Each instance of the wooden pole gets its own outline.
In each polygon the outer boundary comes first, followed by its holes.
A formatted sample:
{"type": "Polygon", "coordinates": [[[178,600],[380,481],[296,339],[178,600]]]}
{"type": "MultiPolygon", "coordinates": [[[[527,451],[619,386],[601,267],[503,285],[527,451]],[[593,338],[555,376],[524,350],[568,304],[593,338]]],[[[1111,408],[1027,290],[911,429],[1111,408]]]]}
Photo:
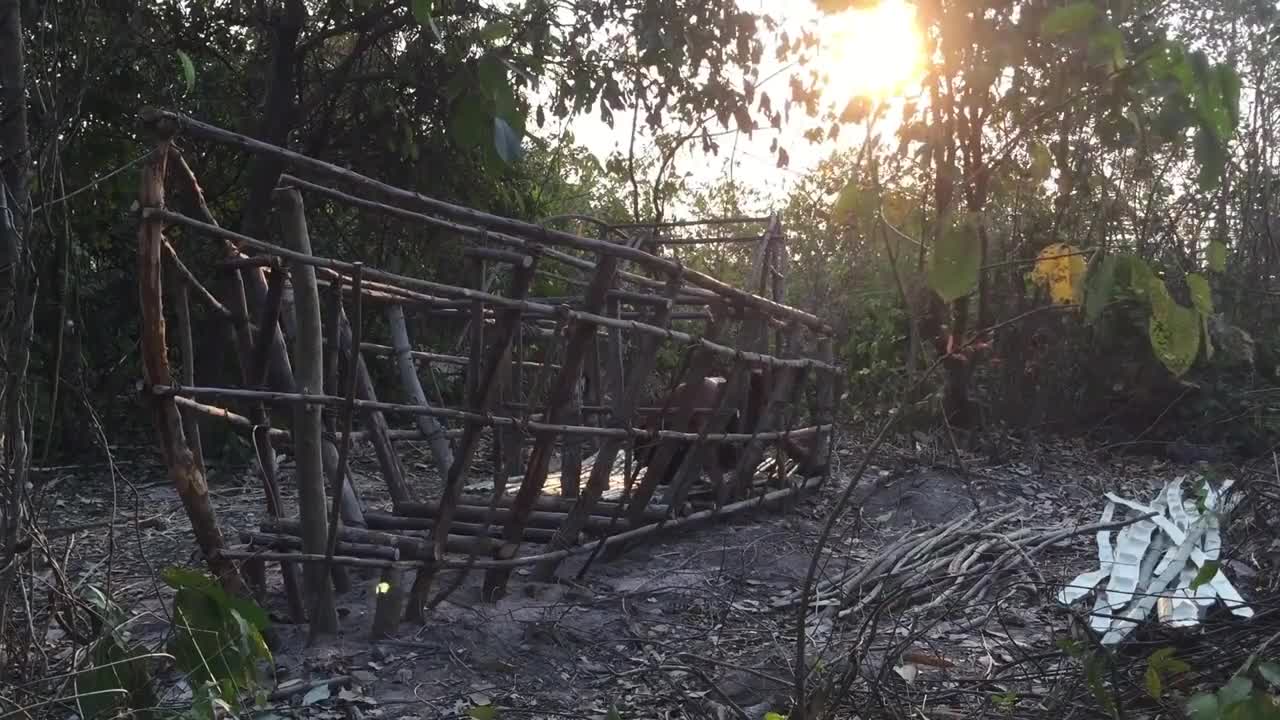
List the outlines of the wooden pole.
{"type": "MultiPolygon", "coordinates": [[[[402,388],[409,402],[426,407],[430,406],[423,389],[410,353],[410,342],[403,307],[397,303],[386,307],[386,312],[402,388]]],[[[442,477],[446,477],[453,460],[453,452],[444,428],[434,417],[427,415],[416,415],[414,420],[423,438],[428,442],[436,467],[442,477]]]]}
{"type": "MultiPolygon", "coordinates": [[[[194,346],[190,312],[188,283],[180,277],[171,285],[176,317],[182,365],[181,372],[181,379],[184,384],[195,385],[194,365],[195,361],[194,346]]],[[[201,473],[206,472],[201,438],[199,418],[192,412],[182,413],[184,432],[187,436],[195,465],[201,473]]]]}
{"type": "MultiPolygon", "coordinates": [[[[294,408],[295,419],[293,424],[299,511],[301,519],[304,553],[325,555],[328,534],[321,439],[322,423],[320,406],[299,405],[294,408]]],[[[301,264],[293,272],[298,330],[294,353],[297,363],[295,376],[301,391],[312,392],[324,386],[321,312],[314,268],[301,264]]],[[[333,587],[330,582],[327,566],[309,563],[303,568],[309,611],[311,641],[338,633],[338,624],[333,587]]],[[[276,193],[285,236],[299,252],[310,254],[311,248],[300,194],[295,190],[283,190],[276,193]]]]}
{"type": "MultiPolygon", "coordinates": [[[[525,476],[512,507],[512,516],[506,520],[504,531],[504,545],[498,552],[498,559],[513,557],[519,548],[525,523],[546,480],[556,435],[544,434],[537,437],[529,459],[525,476]]],[[[545,417],[550,424],[560,423],[574,384],[579,381],[587,346],[596,333],[596,326],[589,323],[578,323],[572,327],[565,349],[560,370],[550,392],[545,417]]],[[[601,256],[591,283],[586,292],[586,308],[597,313],[606,300],[608,290],[615,286],[618,258],[611,254],[601,256]]],[[[493,601],[504,592],[509,573],[501,570],[491,570],[485,574],[484,597],[493,601]]]]}
{"type": "MultiPolygon", "coordinates": [[[[172,398],[154,395],[146,400],[152,406],[158,439],[169,475],[183,503],[197,542],[212,572],[229,592],[239,593],[243,585],[234,563],[218,554],[224,549],[224,540],[208,495],[206,480],[187,443],[180,413],[172,398]]],[[[141,313],[141,352],[146,384],[154,386],[168,383],[171,377],[165,329],[161,264],[163,237],[162,223],[143,219],[138,229],[138,270],[141,313]]],[[[144,163],[139,199],[142,208],[160,208],[165,202],[165,178],[170,142],[166,139],[157,143],[156,152],[144,163]]]]}

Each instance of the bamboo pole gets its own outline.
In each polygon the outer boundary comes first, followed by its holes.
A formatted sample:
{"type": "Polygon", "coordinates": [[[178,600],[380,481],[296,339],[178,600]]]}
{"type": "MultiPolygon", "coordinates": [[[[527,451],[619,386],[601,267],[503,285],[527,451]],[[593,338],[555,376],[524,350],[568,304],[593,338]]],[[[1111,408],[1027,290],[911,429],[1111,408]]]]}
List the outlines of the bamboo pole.
{"type": "MultiPolygon", "coordinates": [[[[239,593],[243,585],[235,565],[218,554],[224,547],[224,540],[209,498],[205,476],[196,463],[187,442],[177,406],[172,398],[154,394],[147,400],[153,409],[158,441],[171,479],[181,499],[192,526],[195,538],[214,575],[229,592],[239,593]]],[[[163,308],[161,261],[164,238],[161,223],[143,219],[138,228],[138,270],[141,313],[141,352],[146,383],[153,386],[169,382],[170,374],[163,308]]],[[[166,138],[157,143],[156,151],[144,163],[138,203],[144,208],[163,206],[165,198],[164,182],[170,144],[166,138]]]]}
{"type": "MultiPolygon", "coordinates": [[[[511,514],[504,524],[504,546],[498,550],[498,558],[515,556],[522,538],[522,531],[546,480],[556,436],[549,434],[537,435],[528,461],[524,479],[517,493],[511,514]]],[[[592,325],[580,323],[571,328],[562,359],[562,364],[549,394],[545,417],[550,424],[560,424],[574,386],[580,379],[587,346],[595,335],[596,328],[592,325]]],[[[586,308],[596,313],[606,301],[608,290],[615,286],[618,257],[614,255],[601,255],[586,295],[586,308]]],[[[484,587],[484,598],[494,600],[505,592],[508,574],[501,571],[486,572],[484,587]]]]}
{"type": "MultiPolygon", "coordinates": [[[[325,555],[328,535],[321,440],[322,422],[320,406],[300,404],[294,407],[294,427],[296,473],[303,548],[306,553],[325,555]]],[[[308,265],[299,265],[293,272],[298,330],[294,352],[297,363],[295,377],[301,390],[305,392],[324,387],[321,311],[314,269],[308,265]]],[[[309,606],[310,638],[313,643],[320,637],[337,634],[338,624],[333,586],[329,581],[328,566],[309,563],[302,568],[309,606]]],[[[311,249],[300,194],[287,190],[276,193],[285,236],[299,252],[310,255],[311,249]]]]}
{"type": "MultiPolygon", "coordinates": [[[[775,375],[767,400],[759,415],[753,418],[750,412],[743,414],[744,423],[754,421],[754,427],[747,428],[755,437],[772,430],[775,415],[794,400],[794,389],[802,389],[805,377],[802,371],[783,370],[775,375]]],[[[735,471],[734,499],[741,499],[749,493],[755,478],[755,474],[764,453],[763,442],[754,439],[745,445],[740,455],[738,466],[735,471]]]]}

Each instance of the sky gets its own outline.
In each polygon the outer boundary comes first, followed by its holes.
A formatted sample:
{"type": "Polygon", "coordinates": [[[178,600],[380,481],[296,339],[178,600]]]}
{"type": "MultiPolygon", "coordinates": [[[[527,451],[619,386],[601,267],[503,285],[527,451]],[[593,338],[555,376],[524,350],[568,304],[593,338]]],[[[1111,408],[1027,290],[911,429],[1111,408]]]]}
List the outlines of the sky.
{"type": "MultiPolygon", "coordinates": [[[[879,9],[868,12],[850,11],[837,16],[822,16],[810,0],[739,0],[743,10],[769,14],[795,38],[802,27],[818,28],[820,46],[814,67],[832,78],[822,101],[841,107],[855,94],[890,95],[915,92],[911,80],[917,67],[919,50],[911,31],[913,16],[909,6],[901,0],[885,0],[879,9]]],[[[866,128],[845,127],[837,140],[814,145],[800,137],[803,126],[784,126],[780,132],[771,128],[756,129],[749,138],[745,133],[722,136],[719,155],[704,154],[695,142],[676,159],[678,173],[690,173],[689,179],[694,185],[710,184],[728,174],[764,193],[772,204],[780,206],[793,183],[834,152],[851,146],[862,138],[866,128]],[[769,146],[775,138],[788,150],[789,167],[779,168],[769,146]]],[[[591,112],[570,120],[569,128],[579,143],[592,151],[602,163],[613,151],[626,152],[631,134],[626,112],[619,112],[615,127],[611,128],[591,112]]],[[[798,68],[786,68],[774,60],[774,46],[767,40],[760,75],[763,79],[782,70],[757,86],[757,92],[768,92],[775,100],[789,96],[788,79],[798,68]]],[[[547,125],[548,138],[559,132],[557,126],[547,125]]],[[[722,130],[714,120],[710,130],[722,130]]]]}

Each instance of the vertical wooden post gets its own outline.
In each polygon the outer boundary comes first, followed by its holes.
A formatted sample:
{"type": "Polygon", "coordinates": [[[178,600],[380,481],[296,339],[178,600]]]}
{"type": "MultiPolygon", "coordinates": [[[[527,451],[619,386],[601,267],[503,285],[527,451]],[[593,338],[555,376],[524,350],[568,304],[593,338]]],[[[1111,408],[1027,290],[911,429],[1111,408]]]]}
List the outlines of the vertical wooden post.
{"type": "MultiPolygon", "coordinates": [[[[561,438],[561,464],[560,468],[561,484],[561,498],[578,498],[580,491],[580,482],[582,467],[582,452],[583,442],[581,436],[570,434],[561,438]]],[[[583,396],[581,374],[573,384],[568,407],[565,417],[565,423],[572,425],[581,425],[583,418],[581,408],[583,396]]]]}
{"type": "MultiPolygon", "coordinates": [[[[409,402],[424,407],[430,407],[424,392],[411,355],[411,347],[403,307],[398,304],[392,304],[385,309],[391,333],[393,348],[403,390],[409,402]]],[[[452,448],[441,424],[435,417],[424,415],[415,415],[414,420],[422,436],[429,444],[435,464],[442,478],[446,477],[453,460],[452,448]]]]}
{"type": "MultiPolygon", "coordinates": [[[[394,508],[398,508],[404,503],[413,501],[413,494],[405,478],[400,459],[390,440],[388,424],[383,413],[377,410],[367,410],[361,414],[369,433],[368,438],[373,447],[394,508]]],[[[356,373],[356,395],[358,399],[378,402],[378,397],[366,364],[360,352],[352,346],[352,330],[344,309],[340,308],[338,322],[339,351],[347,358],[349,368],[356,373]]]]}
{"type": "Polygon", "coordinates": [[[403,582],[403,573],[397,566],[384,569],[375,590],[375,609],[371,629],[370,640],[375,641],[387,638],[395,632],[399,625],[408,591],[403,582]]]}
{"type": "MultiPolygon", "coordinates": [[[[623,390],[625,373],[624,368],[624,359],[625,345],[620,328],[610,327],[607,331],[605,370],[607,379],[606,396],[606,404],[610,405],[617,401],[623,390]]],[[[616,298],[608,298],[606,314],[615,318],[621,318],[620,301],[616,298]]]]}
{"type": "MultiPolygon", "coordinates": [[[[552,453],[557,438],[554,434],[546,433],[537,435],[528,463],[524,479],[514,500],[504,528],[502,545],[496,550],[496,557],[501,559],[513,557],[521,544],[524,527],[546,480],[552,453]]],[[[563,354],[561,367],[549,394],[544,420],[548,424],[561,424],[574,384],[581,376],[586,347],[597,331],[596,324],[579,322],[573,326],[563,354]]],[[[617,256],[604,255],[599,258],[595,273],[586,292],[584,307],[587,312],[598,313],[615,282],[618,263],[617,256]]],[[[492,569],[485,574],[484,597],[492,600],[504,592],[510,570],[492,569]]]]}
{"type": "MultiPolygon", "coordinates": [[[[552,552],[571,546],[576,540],[593,508],[609,485],[613,465],[620,448],[631,439],[610,437],[605,439],[598,453],[586,486],[553,536],[547,551],[552,552]]],[[[638,351],[633,359],[624,389],[614,406],[608,425],[615,428],[625,428],[631,425],[634,413],[649,377],[657,366],[657,357],[663,338],[646,335],[640,339],[638,351]]],[[[675,298],[680,291],[682,280],[680,273],[674,273],[665,289],[665,296],[669,302],[656,310],[650,322],[659,327],[668,327],[675,298]]],[[[555,559],[538,564],[533,575],[539,581],[549,581],[560,563],[555,559]]]]}
{"type": "MultiPolygon", "coordinates": [[[[328,524],[321,442],[321,409],[318,405],[300,404],[295,407],[293,431],[303,552],[324,555],[328,536],[328,524]]],[[[324,390],[321,311],[314,267],[300,264],[293,273],[298,334],[295,342],[296,378],[300,392],[311,393],[324,390]]],[[[338,624],[333,588],[324,564],[307,563],[303,570],[309,608],[312,641],[321,636],[337,634],[338,624]]],[[[300,192],[292,188],[276,191],[286,241],[295,251],[312,254],[300,192]]]]}
{"type": "MultiPolygon", "coordinates": [[[[511,477],[517,476],[521,471],[523,464],[523,433],[516,427],[504,427],[499,429],[502,464],[502,471],[504,475],[503,486],[505,488],[511,477]]],[[[523,324],[516,328],[513,349],[513,358],[502,396],[516,402],[525,401],[523,361],[526,345],[523,324]]]]}
{"type": "MultiPolygon", "coordinates": [[[[225,543],[209,500],[205,476],[196,463],[187,442],[178,408],[171,396],[153,395],[149,399],[153,409],[158,439],[170,477],[176,488],[192,525],[195,538],[213,573],[228,592],[240,592],[243,585],[235,564],[220,555],[225,543]]],[[[141,353],[147,386],[168,385],[171,381],[163,308],[161,261],[163,242],[163,222],[156,220],[142,220],[138,230],[138,270],[141,313],[141,353]]],[[[163,208],[165,199],[165,178],[170,142],[162,139],[144,165],[139,200],[141,208],[163,208]]]]}
{"type": "MultiPolygon", "coordinates": [[[[813,418],[815,424],[822,425],[834,423],[837,378],[830,371],[817,371],[815,375],[816,385],[816,394],[813,418]]],[[[813,447],[807,472],[821,473],[825,479],[829,474],[828,459],[831,437],[831,431],[820,431],[814,438],[813,447]]],[[[823,336],[818,339],[817,346],[818,360],[829,365],[834,365],[833,339],[829,336],[823,336]]]]}

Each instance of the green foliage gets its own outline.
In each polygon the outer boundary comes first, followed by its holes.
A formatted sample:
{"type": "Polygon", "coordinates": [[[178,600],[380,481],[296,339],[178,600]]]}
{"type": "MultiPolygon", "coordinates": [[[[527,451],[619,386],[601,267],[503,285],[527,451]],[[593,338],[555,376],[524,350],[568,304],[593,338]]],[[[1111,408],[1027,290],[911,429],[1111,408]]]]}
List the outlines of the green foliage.
{"type": "Polygon", "coordinates": [[[185,83],[185,89],[188,94],[194,90],[196,76],[196,72],[194,64],[190,56],[185,52],[181,50],[176,50],[179,59],[185,83]]]}
{"type": "Polygon", "coordinates": [[[122,610],[95,587],[89,587],[89,605],[102,623],[102,631],[89,650],[90,667],[83,670],[76,676],[76,692],[81,716],[87,720],[115,717],[123,709],[152,707],[155,703],[155,695],[151,683],[147,665],[154,656],[129,642],[123,630],[125,616],[122,610]]]}
{"type": "Polygon", "coordinates": [[[1206,316],[1214,313],[1214,307],[1209,282],[1203,275],[1192,273],[1187,276],[1186,281],[1188,285],[1193,305],[1197,311],[1206,316]]]}
{"type": "Polygon", "coordinates": [[[1120,266],[1121,258],[1116,255],[1107,255],[1094,265],[1086,277],[1084,311],[1087,322],[1091,324],[1097,321],[1106,307],[1112,302],[1115,296],[1117,270],[1120,266]]]}
{"type": "Polygon", "coordinates": [[[928,274],[929,286],[945,301],[952,301],[968,294],[976,288],[981,261],[981,244],[978,234],[976,217],[967,213],[948,226],[939,239],[934,249],[928,274]]]}
{"type": "Polygon", "coordinates": [[[1207,583],[1212,581],[1219,571],[1220,565],[1218,561],[1214,560],[1208,560],[1200,569],[1197,574],[1190,583],[1190,589],[1194,590],[1207,583]]]}
{"type": "Polygon", "coordinates": [[[210,575],[174,566],[163,573],[164,582],[177,590],[174,607],[175,634],[171,642],[173,654],[179,668],[191,678],[193,685],[205,691],[197,696],[199,710],[213,715],[213,705],[224,703],[235,709],[242,694],[258,689],[260,676],[259,663],[270,661],[271,655],[261,634],[269,625],[265,612],[246,599],[228,595],[210,575]]]}
{"type": "Polygon", "coordinates": [[[1191,668],[1186,662],[1174,656],[1175,649],[1171,647],[1165,647],[1154,652],[1148,659],[1147,668],[1144,674],[1144,682],[1149,695],[1156,700],[1160,700],[1163,694],[1163,689],[1166,681],[1170,676],[1188,672],[1191,668]]]}
{"type": "Polygon", "coordinates": [[[1199,352],[1202,329],[1200,319],[1194,309],[1182,306],[1166,296],[1159,301],[1152,303],[1148,327],[1148,335],[1155,355],[1175,377],[1185,374],[1194,362],[1199,352]]]}

